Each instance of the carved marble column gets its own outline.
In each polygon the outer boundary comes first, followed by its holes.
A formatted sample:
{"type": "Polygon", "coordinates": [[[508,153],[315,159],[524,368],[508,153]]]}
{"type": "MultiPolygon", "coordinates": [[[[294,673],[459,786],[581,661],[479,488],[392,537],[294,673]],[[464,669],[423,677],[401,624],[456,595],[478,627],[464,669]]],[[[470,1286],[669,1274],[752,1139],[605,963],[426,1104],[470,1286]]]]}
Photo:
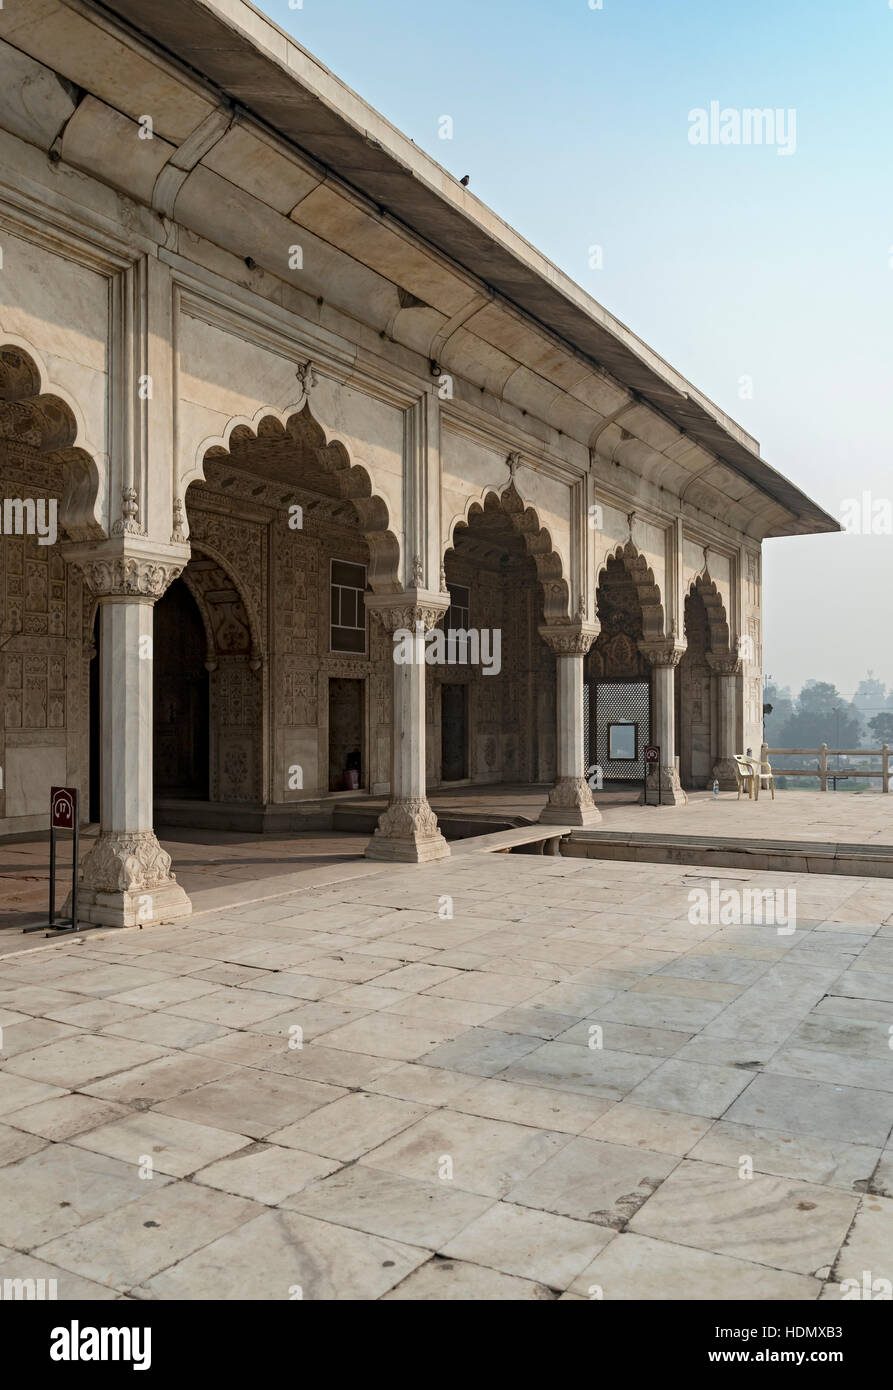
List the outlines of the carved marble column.
{"type": "Polygon", "coordinates": [[[135,547],[120,547],[112,554],[87,546],[69,549],[66,557],[81,574],[87,588],[100,604],[100,755],[101,817],[99,837],[80,867],[79,916],[88,921],[118,927],[165,922],[191,913],[191,902],[171,871],[171,857],[161,848],[153,829],[153,606],[187,562],[173,549],[163,557],[135,547]]]}
{"type": "Polygon", "coordinates": [[[708,653],[706,659],[716,679],[717,687],[718,717],[717,760],[713,768],[713,777],[718,781],[721,790],[733,790],[737,788],[734,754],[745,750],[737,748],[737,700],[738,680],[741,670],[741,662],[736,654],[728,653],[718,654],[708,653]]]}
{"type": "Polygon", "coordinates": [[[394,641],[392,767],[389,803],[367,848],[366,858],[400,862],[428,862],[447,857],[451,854],[426,795],[425,770],[426,673],[425,636],[449,607],[449,595],[414,590],[398,595],[366,595],[366,606],[394,641]]]}
{"type": "Polygon", "coordinates": [[[653,639],[639,642],[639,647],[653,667],[654,741],[660,748],[660,767],[650,769],[647,775],[648,801],[658,803],[657,789],[659,780],[661,805],[685,805],[688,799],[680,784],[675,758],[675,669],[686,649],[673,636],[665,639],[653,639]]]}
{"type": "Polygon", "coordinates": [[[601,814],[595,806],[587,777],[587,751],[584,746],[583,709],[583,668],[584,658],[598,634],[598,627],[578,623],[540,626],[539,633],[556,655],[556,695],[557,733],[556,780],[550,792],[548,801],[539,818],[541,823],[587,826],[601,822],[601,814]]]}

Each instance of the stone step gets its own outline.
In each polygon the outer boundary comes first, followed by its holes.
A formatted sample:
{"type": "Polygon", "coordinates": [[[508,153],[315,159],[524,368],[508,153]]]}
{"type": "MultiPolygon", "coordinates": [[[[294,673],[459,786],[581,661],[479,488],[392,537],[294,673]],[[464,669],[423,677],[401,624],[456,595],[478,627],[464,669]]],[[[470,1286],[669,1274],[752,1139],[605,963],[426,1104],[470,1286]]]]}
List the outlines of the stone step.
{"type": "Polygon", "coordinates": [[[562,843],[562,854],[575,857],[789,872],[893,878],[893,846],[799,840],[778,840],[601,830],[577,828],[562,843]]]}

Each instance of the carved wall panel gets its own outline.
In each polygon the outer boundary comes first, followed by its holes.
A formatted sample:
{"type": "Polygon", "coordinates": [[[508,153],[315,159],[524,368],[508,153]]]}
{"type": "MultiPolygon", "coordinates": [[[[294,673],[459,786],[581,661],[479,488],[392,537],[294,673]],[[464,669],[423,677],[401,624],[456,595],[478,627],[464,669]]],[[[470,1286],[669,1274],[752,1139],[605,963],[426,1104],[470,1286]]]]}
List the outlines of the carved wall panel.
{"type": "Polygon", "coordinates": [[[596,595],[596,611],[601,630],[586,659],[585,670],[587,680],[613,682],[651,679],[647,661],[637,646],[644,634],[642,604],[635,582],[620,558],[610,556],[600,577],[596,595]]]}
{"type": "Polygon", "coordinates": [[[211,675],[210,703],[211,745],[211,800],[257,803],[261,797],[260,759],[261,719],[261,685],[258,672],[251,670],[244,657],[221,657],[218,670],[211,675]]]}
{"type": "Polygon", "coordinates": [[[684,788],[705,789],[711,783],[716,741],[715,701],[712,672],[707,661],[707,654],[710,649],[710,635],[707,610],[698,592],[686,596],[684,607],[684,631],[687,647],[675,671],[676,727],[677,752],[680,757],[680,777],[684,788]]]}
{"type": "Polygon", "coordinates": [[[431,691],[443,684],[468,684],[469,775],[472,782],[524,782],[551,779],[554,773],[555,659],[537,632],[544,619],[542,589],[533,562],[499,527],[497,518],[490,525],[470,526],[458,549],[447,552],[445,564],[447,582],[469,588],[469,627],[500,634],[499,674],[484,674],[482,665],[437,665],[429,668],[428,767],[433,786],[441,782],[443,733],[438,704],[432,702],[431,691]]]}
{"type": "Polygon", "coordinates": [[[329,679],[363,682],[362,786],[384,791],[390,779],[392,672],[390,638],[369,622],[366,653],[343,653],[330,651],[330,562],[335,559],[368,566],[369,557],[352,503],[301,488],[249,475],[214,457],[206,465],[207,483],[189,492],[187,508],[196,561],[188,567],[190,582],[212,634],[210,654],[220,665],[211,676],[212,768],[211,798],[250,800],[259,783],[252,764],[268,746],[270,798],[276,802],[327,794],[329,787],[329,679]],[[260,671],[237,692],[249,704],[229,721],[224,707],[237,697],[223,657],[237,654],[260,671]],[[300,526],[289,524],[295,502],[301,507],[300,526]],[[248,730],[249,712],[256,728],[248,730]]]}
{"type": "MultiPolygon", "coordinates": [[[[0,765],[4,770],[0,795],[0,828],[14,830],[17,815],[46,813],[50,782],[62,776],[87,795],[89,748],[88,706],[87,702],[88,654],[84,646],[84,601],[80,578],[65,565],[57,544],[40,544],[37,534],[3,534],[0,538],[0,765]],[[8,775],[10,763],[21,770],[8,775]]],[[[41,456],[26,443],[0,440],[0,499],[60,500],[64,483],[62,464],[41,456]]]]}

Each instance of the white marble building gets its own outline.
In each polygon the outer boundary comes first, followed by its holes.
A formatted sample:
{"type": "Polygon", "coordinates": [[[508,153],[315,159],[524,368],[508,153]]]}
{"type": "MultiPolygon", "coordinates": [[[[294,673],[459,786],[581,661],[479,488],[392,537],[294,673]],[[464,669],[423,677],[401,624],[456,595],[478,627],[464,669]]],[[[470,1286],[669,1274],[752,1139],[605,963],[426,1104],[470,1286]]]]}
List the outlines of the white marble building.
{"type": "Polygon", "coordinates": [[[84,910],[97,922],[161,921],[190,910],[154,832],[153,800],[194,823],[259,829],[325,826],[344,789],[390,797],[368,852],[375,857],[419,861],[448,854],[425,790],[440,783],[551,783],[544,819],[567,825],[598,820],[586,776],[596,764],[608,781],[640,774],[643,743],[660,744],[663,799],[731,777],[730,755],[761,742],[761,544],[764,537],[836,530],[837,524],[761,458],[757,442],[277,27],[241,0],[27,0],[0,9],[0,501],[24,504],[1,513],[0,834],[45,828],[51,784],[76,785],[101,834],[82,865],[84,910]],[[395,662],[395,634],[444,622],[500,638],[497,666],[395,662]],[[57,502],[58,536],[28,534],[28,504],[57,502]]]}

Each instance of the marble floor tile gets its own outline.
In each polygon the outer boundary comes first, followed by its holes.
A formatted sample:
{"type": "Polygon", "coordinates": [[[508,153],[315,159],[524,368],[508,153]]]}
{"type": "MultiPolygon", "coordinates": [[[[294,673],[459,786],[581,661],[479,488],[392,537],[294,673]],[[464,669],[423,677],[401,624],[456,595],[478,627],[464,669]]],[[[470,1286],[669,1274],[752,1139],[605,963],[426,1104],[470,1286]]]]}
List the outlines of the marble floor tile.
{"type": "Polygon", "coordinates": [[[446,1181],[425,1182],[355,1163],[321,1181],[314,1182],[282,1205],[321,1220],[330,1221],[391,1239],[436,1250],[487,1210],[494,1203],[491,1197],[465,1191],[446,1181]]]}
{"type": "Polygon", "coordinates": [[[162,1113],[258,1139],[283,1128],[339,1096],[338,1089],[313,1082],[246,1068],[159,1103],[154,1108],[162,1113]]]}
{"type": "Polygon", "coordinates": [[[616,1229],[621,1228],[676,1166],[678,1159],[674,1156],[586,1138],[574,1138],[535,1171],[512,1187],[507,1194],[508,1201],[616,1229]]]}
{"type": "Polygon", "coordinates": [[[327,1032],[325,1036],[326,1047],[364,1055],[398,1061],[411,1061],[431,1052],[440,1045],[464,1031],[464,1025],[455,1025],[415,1019],[402,1015],[383,1013],[368,1016],[327,1032]]]}
{"type": "Polygon", "coordinates": [[[284,1148],[271,1143],[240,1150],[232,1156],[210,1163],[195,1174],[194,1181],[266,1205],[278,1205],[315,1182],[338,1170],[340,1162],[292,1148],[284,1148]]]}
{"type": "Polygon", "coordinates": [[[520,1179],[541,1165],[568,1141],[568,1135],[461,1113],[451,1110],[439,1110],[424,1118],[394,1138],[368,1153],[359,1161],[364,1165],[427,1182],[444,1181],[462,1190],[500,1198],[520,1179]]]}
{"type": "Polygon", "coordinates": [[[770,1301],[818,1299],[821,1283],[813,1277],[778,1270],[756,1263],[627,1232],[616,1235],[588,1267],[570,1285],[571,1290],[589,1299],[644,1301],[675,1300],[770,1301]]]}
{"type": "Polygon", "coordinates": [[[835,1263],[830,1283],[823,1293],[823,1297],[853,1295],[857,1290],[863,1299],[873,1302],[879,1294],[885,1294],[888,1300],[893,1289],[893,1199],[867,1194],[861,1201],[851,1229],[835,1263]],[[883,1281],[878,1286],[874,1281],[883,1281]],[[868,1289],[872,1297],[868,1300],[868,1289]]]}
{"type": "MultiPolygon", "coordinates": [[[[145,1194],[148,1183],[140,1180],[135,1166],[104,1155],[89,1153],[65,1143],[53,1143],[22,1159],[14,1168],[15,1182],[8,1181],[9,1169],[0,1187],[0,1226],[5,1244],[26,1251],[82,1225],[91,1224],[105,1214],[137,1201],[145,1194]]],[[[161,1174],[152,1181],[162,1188],[169,1180],[161,1174]]],[[[104,1277],[95,1273],[87,1276],[105,1282],[104,1277]]],[[[44,1257],[55,1263],[50,1255],[44,1257]]]]}
{"type": "Polygon", "coordinates": [[[880,1092],[856,1087],[835,1085],[792,1077],[763,1074],[756,1077],[722,1117],[729,1121],[835,1140],[845,1135],[847,1142],[883,1147],[893,1125],[893,1097],[890,1092],[880,1092]]]}
{"type": "Polygon", "coordinates": [[[69,1089],[78,1088],[164,1055],[163,1049],[145,1043],[82,1033],[55,1042],[52,1046],[17,1055],[4,1063],[8,1073],[39,1082],[69,1089]]]}
{"type": "Polygon", "coordinates": [[[501,1079],[483,1079],[449,1101],[453,1109],[488,1118],[531,1125],[568,1134],[580,1133],[611,1108],[613,1103],[604,1098],[509,1082],[501,1079]]]}
{"type": "Polygon", "coordinates": [[[848,1143],[842,1139],[831,1140],[725,1121],[717,1121],[691,1151],[689,1157],[715,1163],[721,1163],[738,1168],[744,1158],[750,1158],[756,1171],[856,1192],[865,1192],[883,1152],[877,1147],[848,1143]]]}
{"type": "Polygon", "coordinates": [[[753,1078],[749,1071],[740,1069],[672,1058],[655,1069],[628,1094],[633,1103],[657,1108],[676,1110],[692,1115],[716,1117],[722,1114],[753,1078]]]}
{"type": "Polygon", "coordinates": [[[420,1301],[515,1301],[552,1299],[556,1296],[546,1286],[477,1265],[451,1260],[432,1259],[385,1296],[385,1301],[399,1300],[420,1301]]]}
{"type": "Polygon", "coordinates": [[[201,1249],[145,1282],[138,1295],[156,1299],[190,1299],[290,1301],[297,1299],[314,1301],[379,1299],[429,1257],[428,1251],[326,1221],[317,1221],[293,1210],[270,1210],[218,1237],[201,1249]]]}
{"type": "Polygon", "coordinates": [[[709,1118],[673,1110],[644,1107],[629,1098],[613,1106],[597,1119],[583,1132],[585,1137],[617,1144],[637,1147],[681,1157],[688,1153],[709,1128],[712,1122],[709,1118]]]}
{"type": "Polygon", "coordinates": [[[587,1221],[576,1221],[565,1216],[499,1201],[449,1240],[440,1252],[445,1256],[498,1270],[503,1273],[529,1279],[559,1290],[564,1290],[611,1238],[612,1233],[587,1221]]]}
{"type": "Polygon", "coordinates": [[[541,1046],[540,1038],[520,1032],[503,1032],[491,1027],[472,1027],[461,1033],[459,1037],[425,1053],[425,1064],[433,1067],[442,1066],[455,1071],[464,1071],[480,1076],[492,1076],[541,1046]]]}
{"type": "Polygon", "coordinates": [[[739,1177],[737,1170],[686,1158],[632,1219],[629,1229],[635,1233],[809,1276],[832,1264],[860,1200],[852,1195],[780,1177],[757,1175],[749,1179],[739,1177]]]}
{"type": "Polygon", "coordinates": [[[113,1102],[78,1093],[68,1093],[12,1112],[5,1117],[7,1123],[34,1135],[55,1142],[62,1141],[127,1114],[126,1107],[113,1102]]]}
{"type": "Polygon", "coordinates": [[[660,1059],[635,1054],[568,1044],[556,1041],[544,1044],[507,1068],[502,1074],[502,1079],[615,1100],[621,1099],[661,1063],[660,1059]]]}
{"type": "Polygon", "coordinates": [[[426,1114],[424,1107],[391,1097],[359,1091],[347,1095],[313,1111],[287,1126],[269,1134],[268,1141],[345,1162],[354,1160],[410,1126],[426,1114]]]}
{"type": "MultiPolygon", "coordinates": [[[[111,1285],[124,1293],[142,1282],[246,1222],[263,1209],[246,1200],[189,1182],[172,1182],[163,1188],[158,1177],[149,1182],[137,1182],[142,1190],[137,1199],[42,1245],[34,1254],[88,1279],[111,1285]]],[[[220,1297],[209,1285],[203,1297],[220,1297]]],[[[240,1277],[245,1277],[244,1260],[240,1277]]]]}
{"type": "Polygon", "coordinates": [[[181,1178],[248,1145],[248,1139],[229,1131],[163,1114],[155,1110],[130,1115],[96,1127],[72,1139],[73,1145],[130,1163],[144,1174],[147,1159],[153,1166],[153,1171],[181,1178]]]}
{"type": "Polygon", "coordinates": [[[45,1147],[47,1141],[29,1131],[23,1130],[0,1122],[0,1167],[17,1162],[20,1159],[45,1147]]]}

